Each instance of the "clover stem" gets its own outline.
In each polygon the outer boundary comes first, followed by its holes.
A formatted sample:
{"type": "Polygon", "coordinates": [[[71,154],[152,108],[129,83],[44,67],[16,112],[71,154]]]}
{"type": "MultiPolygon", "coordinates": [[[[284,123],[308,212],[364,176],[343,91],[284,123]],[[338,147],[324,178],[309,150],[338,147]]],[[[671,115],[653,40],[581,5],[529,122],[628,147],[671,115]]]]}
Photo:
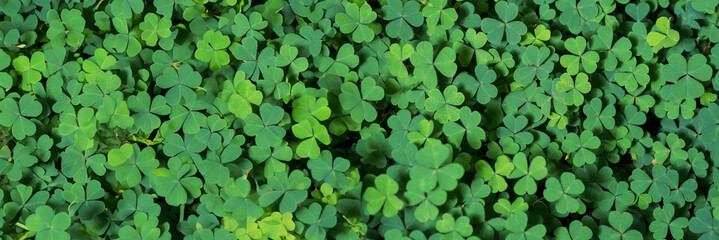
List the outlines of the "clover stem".
{"type": "Polygon", "coordinates": [[[185,208],[185,204],[182,204],[180,207],[180,217],[179,215],[180,222],[184,220],[184,214],[185,208]]]}
{"type": "Polygon", "coordinates": [[[27,226],[19,222],[16,222],[15,225],[27,231],[30,231],[27,226]]]}
{"type": "Polygon", "coordinates": [[[99,0],[95,7],[94,6],[94,10],[97,10],[98,9],[100,5],[104,0],[99,0]]]}

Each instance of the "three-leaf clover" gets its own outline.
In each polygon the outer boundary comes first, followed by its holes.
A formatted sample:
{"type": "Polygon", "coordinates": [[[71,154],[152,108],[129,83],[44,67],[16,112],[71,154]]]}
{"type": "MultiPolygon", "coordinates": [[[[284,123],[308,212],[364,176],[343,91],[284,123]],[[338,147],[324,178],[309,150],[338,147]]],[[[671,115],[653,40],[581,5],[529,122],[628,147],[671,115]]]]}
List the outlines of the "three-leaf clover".
{"type": "Polygon", "coordinates": [[[441,49],[434,58],[434,46],[429,42],[423,41],[416,45],[415,52],[410,57],[410,61],[414,67],[413,76],[420,78],[426,87],[431,89],[436,87],[438,83],[438,79],[437,70],[446,77],[452,77],[457,72],[456,53],[452,48],[446,47],[441,49]]]}
{"type": "Polygon", "coordinates": [[[375,185],[376,186],[367,188],[364,193],[363,198],[366,203],[366,209],[369,214],[374,214],[380,211],[381,208],[384,216],[389,217],[396,215],[403,207],[404,203],[400,198],[395,195],[399,190],[399,184],[385,173],[376,177],[374,181],[375,185]]]}
{"type": "Polygon", "coordinates": [[[541,180],[547,176],[548,172],[545,158],[541,156],[537,156],[532,159],[530,164],[528,163],[527,156],[521,152],[514,156],[512,163],[516,166],[508,178],[513,179],[520,178],[514,185],[513,189],[515,193],[519,195],[532,194],[536,193],[537,189],[537,184],[536,182],[541,180]]]}
{"type": "Polygon", "coordinates": [[[586,40],[583,36],[578,36],[578,37],[565,40],[564,45],[567,50],[573,54],[568,54],[561,56],[560,61],[561,65],[567,68],[567,73],[574,75],[578,73],[581,65],[583,70],[587,73],[593,73],[597,68],[597,62],[599,62],[599,54],[594,51],[587,51],[585,52],[587,44],[586,40]]]}
{"type": "Polygon", "coordinates": [[[556,84],[556,88],[558,92],[566,93],[564,97],[564,103],[570,106],[581,106],[584,102],[584,94],[588,94],[592,87],[588,75],[584,73],[580,73],[573,79],[569,73],[565,73],[560,76],[560,80],[556,84]]]}
{"type": "Polygon", "coordinates": [[[353,121],[360,123],[364,120],[370,122],[374,121],[377,117],[377,112],[374,106],[368,101],[378,101],[384,99],[384,89],[376,84],[375,80],[372,77],[363,79],[360,83],[361,92],[354,83],[348,82],[341,85],[342,92],[339,96],[339,100],[342,108],[350,112],[350,115],[353,121]]]}
{"type": "Polygon", "coordinates": [[[680,35],[679,32],[670,28],[670,19],[666,17],[661,17],[656,20],[656,25],[652,28],[658,31],[652,31],[647,34],[646,39],[650,46],[652,46],[652,52],[656,53],[663,48],[669,48],[675,45],[679,42],[680,35]]]}
{"type": "Polygon", "coordinates": [[[633,229],[631,231],[630,228],[634,220],[631,213],[625,212],[613,211],[609,213],[609,223],[611,227],[603,225],[599,226],[598,237],[604,239],[643,239],[643,235],[638,231],[633,229]]]}
{"type": "Polygon", "coordinates": [[[196,171],[190,164],[185,163],[179,158],[171,158],[168,162],[167,168],[158,168],[152,171],[152,175],[150,177],[153,187],[158,195],[164,197],[167,203],[172,206],[178,206],[187,202],[189,193],[189,197],[196,198],[201,195],[201,189],[203,184],[201,179],[191,175],[196,171]]]}
{"type": "Polygon", "coordinates": [[[584,130],[581,134],[581,136],[575,133],[571,133],[567,134],[566,139],[562,143],[562,151],[572,155],[572,161],[574,165],[580,167],[586,164],[593,164],[596,160],[596,156],[591,150],[599,148],[601,143],[600,139],[596,136],[595,137],[592,131],[584,130]]]}
{"type": "Polygon", "coordinates": [[[414,1],[410,1],[403,4],[401,0],[389,0],[386,5],[382,7],[382,17],[386,20],[391,21],[385,26],[385,30],[388,36],[394,38],[399,38],[403,40],[408,40],[414,38],[414,28],[421,26],[423,22],[424,18],[420,10],[420,4],[414,1]]]}
{"type": "Polygon", "coordinates": [[[37,239],[49,239],[70,240],[70,234],[66,231],[71,224],[71,218],[68,213],[62,212],[55,214],[55,211],[49,206],[41,206],[35,209],[35,214],[28,216],[25,221],[25,225],[37,239]]]}
{"type": "Polygon", "coordinates": [[[559,179],[552,177],[545,182],[545,190],[543,191],[543,195],[547,201],[553,203],[555,209],[559,214],[573,213],[577,212],[582,201],[576,197],[584,192],[585,187],[582,181],[577,179],[573,173],[563,172],[559,179]]]}
{"type": "Polygon", "coordinates": [[[345,13],[337,13],[335,16],[335,20],[338,25],[341,32],[347,34],[352,33],[352,40],[357,43],[370,42],[374,39],[375,33],[371,25],[377,17],[377,13],[373,11],[370,5],[365,3],[360,7],[353,3],[345,4],[345,13]]]}
{"type": "Polygon", "coordinates": [[[13,98],[7,98],[1,101],[0,102],[0,125],[11,128],[12,135],[15,139],[22,140],[29,136],[31,136],[35,134],[37,128],[34,122],[30,120],[40,115],[42,111],[42,105],[37,101],[35,97],[29,94],[25,94],[18,101],[13,98]]]}
{"type": "Polygon", "coordinates": [[[489,18],[482,19],[481,26],[482,31],[487,33],[487,37],[488,41],[494,44],[499,44],[504,38],[510,44],[516,44],[520,42],[521,38],[527,31],[526,25],[520,21],[513,21],[517,16],[520,8],[515,4],[502,1],[495,4],[495,11],[500,20],[489,18]]]}
{"type": "Polygon", "coordinates": [[[204,62],[209,62],[210,70],[217,71],[221,67],[230,63],[230,57],[226,50],[230,45],[230,40],[228,36],[224,36],[220,31],[211,31],[204,32],[203,39],[197,42],[197,49],[194,56],[198,59],[204,62]]]}

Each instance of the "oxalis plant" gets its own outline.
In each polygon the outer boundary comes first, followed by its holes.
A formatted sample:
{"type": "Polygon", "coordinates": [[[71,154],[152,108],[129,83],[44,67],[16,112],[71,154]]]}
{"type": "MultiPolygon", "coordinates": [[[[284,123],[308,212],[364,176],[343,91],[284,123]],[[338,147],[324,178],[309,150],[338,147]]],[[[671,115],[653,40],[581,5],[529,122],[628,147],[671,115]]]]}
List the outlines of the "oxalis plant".
{"type": "Polygon", "coordinates": [[[342,0],[0,0],[0,239],[76,240],[87,239],[149,240],[154,239],[221,240],[244,239],[511,239],[719,239],[719,73],[719,0],[386,0],[374,1],[342,0]]]}

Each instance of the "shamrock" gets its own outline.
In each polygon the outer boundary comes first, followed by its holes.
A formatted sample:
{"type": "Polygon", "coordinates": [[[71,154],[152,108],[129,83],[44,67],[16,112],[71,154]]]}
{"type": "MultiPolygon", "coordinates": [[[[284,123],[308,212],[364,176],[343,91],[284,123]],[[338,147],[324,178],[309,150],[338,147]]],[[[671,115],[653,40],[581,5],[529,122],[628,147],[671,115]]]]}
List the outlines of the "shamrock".
{"type": "Polygon", "coordinates": [[[446,0],[430,0],[429,4],[425,6],[422,10],[422,14],[426,19],[427,26],[430,33],[434,33],[436,26],[441,22],[441,26],[445,29],[449,29],[455,22],[458,18],[458,14],[455,8],[449,7],[450,8],[445,8],[449,2],[446,0]]]}
{"type": "Polygon", "coordinates": [[[336,59],[330,58],[332,57],[320,56],[314,58],[314,63],[323,74],[327,73],[331,73],[340,76],[344,76],[348,74],[351,69],[357,67],[359,64],[359,57],[355,54],[355,50],[353,46],[349,44],[343,44],[337,52],[336,59]]]}
{"type": "Polygon", "coordinates": [[[575,220],[570,223],[568,229],[567,227],[563,227],[555,229],[554,233],[557,238],[562,239],[568,239],[587,240],[591,239],[593,234],[592,230],[588,227],[583,225],[579,220],[575,220]]]}
{"type": "Polygon", "coordinates": [[[462,216],[455,219],[453,216],[448,213],[445,213],[440,220],[436,222],[435,227],[439,232],[445,234],[442,239],[464,239],[472,234],[473,228],[470,224],[470,220],[467,216],[462,216]]]}
{"type": "Polygon", "coordinates": [[[107,158],[108,168],[116,172],[115,177],[118,181],[125,183],[129,187],[137,186],[142,181],[142,175],[151,176],[155,169],[159,166],[159,162],[155,158],[155,151],[151,148],[144,148],[141,150],[137,144],[124,144],[119,148],[110,150],[107,158]]]}
{"type": "Polygon", "coordinates": [[[313,179],[320,181],[324,181],[334,187],[342,187],[347,183],[348,178],[342,173],[348,170],[350,166],[350,162],[346,159],[341,157],[333,158],[331,152],[324,150],[319,157],[310,159],[307,163],[308,167],[312,170],[311,172],[313,179]]]}
{"type": "Polygon", "coordinates": [[[86,22],[82,16],[82,12],[77,9],[63,9],[59,13],[55,10],[48,11],[47,15],[48,19],[49,27],[47,31],[47,36],[53,44],[63,46],[66,44],[76,49],[80,47],[86,36],[82,33],[85,28],[86,22]]]}
{"type": "Polygon", "coordinates": [[[363,198],[366,203],[366,209],[369,214],[375,214],[382,208],[384,216],[389,217],[396,215],[400,209],[404,206],[404,202],[395,195],[398,191],[399,187],[396,181],[390,178],[388,175],[383,174],[376,177],[374,181],[375,185],[376,186],[367,188],[363,196],[363,198]]]}
{"type": "Polygon", "coordinates": [[[564,142],[562,142],[562,151],[569,153],[577,153],[573,155],[572,161],[574,165],[580,167],[585,164],[593,164],[596,160],[596,155],[589,149],[595,149],[599,148],[601,141],[590,131],[584,130],[580,136],[575,133],[568,133],[564,142]]]}
{"type": "Polygon", "coordinates": [[[635,195],[629,190],[629,184],[623,181],[618,182],[614,180],[607,183],[605,187],[608,191],[603,191],[600,196],[599,207],[601,209],[604,211],[610,211],[613,206],[616,210],[623,211],[633,204],[635,200],[635,195]]]}
{"type": "Polygon", "coordinates": [[[71,224],[71,218],[67,213],[63,212],[57,214],[48,206],[41,206],[35,209],[35,214],[31,215],[26,218],[25,225],[32,234],[38,238],[43,239],[70,239],[70,234],[66,231],[71,224]]]}
{"type": "Polygon", "coordinates": [[[677,135],[672,133],[666,136],[665,142],[669,148],[667,148],[662,142],[656,141],[652,145],[655,153],[654,156],[656,161],[660,164],[662,164],[668,159],[673,163],[679,160],[686,160],[688,156],[686,151],[682,148],[686,145],[684,140],[677,135]]]}
{"type": "Polygon", "coordinates": [[[690,98],[700,98],[704,92],[704,88],[700,81],[708,81],[712,76],[711,67],[707,63],[706,57],[698,54],[691,57],[688,61],[681,55],[676,54],[668,57],[668,64],[662,68],[661,77],[666,81],[674,83],[673,85],[664,85],[659,91],[661,95],[670,100],[690,98]]]}
{"type": "Polygon", "coordinates": [[[556,87],[557,91],[561,92],[566,93],[564,97],[564,103],[570,106],[574,105],[579,107],[584,101],[584,94],[588,93],[592,87],[590,82],[589,84],[589,77],[584,73],[580,73],[573,79],[569,73],[565,73],[561,75],[560,80],[556,83],[556,87]]]}
{"type": "Polygon", "coordinates": [[[550,61],[547,61],[550,54],[550,49],[545,47],[528,46],[522,56],[522,64],[514,73],[514,77],[516,80],[524,85],[528,85],[536,79],[543,80],[547,79],[549,77],[549,73],[554,69],[554,63],[550,61]]]}
{"type": "Polygon", "coordinates": [[[458,89],[470,97],[476,96],[477,101],[481,104],[486,104],[490,102],[490,100],[498,95],[498,88],[493,84],[497,78],[496,72],[490,69],[485,65],[477,65],[475,68],[475,77],[463,72],[458,75],[453,81],[453,85],[456,85],[458,89]]]}
{"type": "Polygon", "coordinates": [[[357,43],[370,42],[374,39],[375,35],[372,24],[377,17],[377,13],[374,12],[369,4],[364,4],[360,7],[352,3],[350,4],[345,4],[345,13],[338,13],[335,17],[335,21],[340,27],[340,32],[347,34],[352,33],[352,40],[357,43]]]}
{"type": "Polygon", "coordinates": [[[491,43],[496,44],[500,43],[504,38],[510,44],[516,44],[520,42],[521,38],[527,31],[526,25],[520,21],[512,21],[517,17],[519,8],[515,3],[499,2],[495,4],[495,11],[500,20],[492,19],[494,18],[486,18],[482,19],[481,26],[482,31],[487,33],[487,38],[491,43]]]}
{"type": "Polygon", "coordinates": [[[377,113],[373,105],[367,101],[379,101],[383,99],[384,95],[384,90],[379,86],[377,86],[375,80],[370,77],[362,80],[360,84],[361,86],[361,92],[354,83],[343,83],[341,87],[342,93],[338,96],[343,109],[349,111],[353,121],[357,122],[368,121],[370,122],[375,120],[377,116],[377,113]]]}
{"type": "Polygon", "coordinates": [[[323,239],[326,235],[326,229],[334,227],[337,224],[336,209],[334,206],[328,206],[323,209],[318,203],[314,203],[308,207],[310,208],[303,208],[299,209],[296,215],[299,220],[304,223],[311,226],[306,230],[305,235],[310,238],[314,237],[318,239],[323,239]]]}
{"type": "Polygon", "coordinates": [[[292,126],[292,131],[295,137],[300,139],[305,139],[297,145],[295,152],[298,156],[305,158],[315,158],[320,155],[320,149],[317,141],[327,146],[331,140],[326,128],[318,122],[309,119],[300,122],[292,126]]]}
{"type": "Polygon", "coordinates": [[[233,181],[228,181],[220,191],[221,197],[227,200],[224,204],[224,208],[232,217],[238,221],[243,221],[250,222],[249,219],[256,219],[263,215],[263,209],[254,201],[249,198],[250,191],[252,190],[252,186],[248,180],[242,178],[238,178],[233,181]]]}
{"type": "Polygon", "coordinates": [[[72,203],[68,208],[69,213],[77,216],[83,220],[90,220],[101,213],[101,209],[105,209],[105,203],[101,201],[105,194],[100,185],[100,182],[96,180],[91,180],[85,185],[78,183],[71,184],[67,183],[63,185],[64,190],[62,194],[66,202],[72,203]]]}
{"type": "Polygon", "coordinates": [[[35,134],[37,128],[34,122],[29,119],[39,116],[42,111],[42,106],[32,95],[26,94],[21,97],[18,101],[12,98],[7,98],[1,101],[0,102],[0,125],[11,128],[13,137],[16,139],[21,140],[27,137],[35,134]]]}
{"type": "Polygon", "coordinates": [[[543,225],[537,225],[530,227],[532,228],[527,229],[527,225],[528,217],[526,213],[522,212],[519,212],[510,216],[506,221],[507,230],[512,231],[507,237],[507,239],[534,239],[538,240],[543,239],[546,233],[546,227],[543,225]]]}
{"type": "Polygon", "coordinates": [[[545,189],[543,192],[544,197],[550,202],[553,203],[554,209],[561,214],[578,212],[580,204],[582,204],[581,200],[576,197],[585,191],[585,186],[580,180],[576,179],[574,174],[565,172],[560,176],[561,181],[555,177],[550,177],[545,183],[545,189]]]}
{"type": "Polygon", "coordinates": [[[404,40],[408,40],[414,38],[414,33],[413,29],[422,25],[424,18],[420,11],[420,5],[416,2],[412,1],[402,4],[402,0],[390,0],[386,5],[382,7],[382,18],[391,22],[385,26],[385,30],[388,36],[394,38],[399,38],[404,40]]]}
{"type": "Polygon", "coordinates": [[[12,64],[16,72],[22,76],[22,81],[20,85],[23,90],[29,91],[32,85],[39,82],[42,78],[42,73],[45,72],[47,67],[44,53],[39,51],[32,54],[31,59],[23,55],[17,57],[12,60],[12,64]]]}
{"type": "MultiPolygon", "coordinates": [[[[299,52],[298,48],[287,45],[283,45],[280,49],[279,54],[275,59],[275,63],[274,64],[278,67],[283,67],[288,66],[290,70],[287,72],[296,78],[299,74],[307,69],[309,65],[307,58],[303,57],[298,57],[299,52]]],[[[262,73],[266,77],[270,74],[262,73]]]]}
{"type": "Polygon", "coordinates": [[[689,229],[692,233],[701,234],[701,239],[709,239],[719,237],[719,232],[716,227],[719,226],[719,220],[713,218],[711,213],[709,207],[705,207],[700,209],[696,210],[695,215],[690,219],[689,224],[689,229]]]}
{"type": "Polygon", "coordinates": [[[388,50],[390,50],[385,53],[385,57],[388,61],[390,68],[390,73],[396,76],[401,77],[407,77],[408,75],[407,68],[403,62],[410,58],[412,54],[415,51],[412,45],[408,44],[401,45],[395,43],[391,45],[388,50]]]}
{"type": "Polygon", "coordinates": [[[260,195],[259,202],[261,207],[266,207],[280,199],[279,206],[279,211],[283,213],[293,212],[297,209],[297,205],[299,204],[307,198],[308,194],[306,190],[310,185],[311,179],[307,177],[300,170],[295,170],[288,174],[286,173],[278,174],[272,177],[268,178],[266,187],[270,188],[260,195]]]}
{"type": "Polygon", "coordinates": [[[496,162],[494,164],[494,170],[487,162],[483,160],[479,161],[475,166],[477,172],[475,177],[480,177],[484,179],[488,184],[491,188],[493,193],[504,191],[508,186],[508,185],[504,177],[506,177],[511,174],[515,167],[510,160],[510,158],[504,155],[498,157],[496,162]]]}
{"type": "Polygon", "coordinates": [[[650,79],[649,72],[649,67],[645,64],[637,64],[637,58],[632,58],[627,61],[623,62],[623,64],[618,68],[620,72],[616,73],[614,77],[618,85],[625,87],[627,91],[634,91],[641,87],[645,86],[649,83],[650,79]]]}
{"type": "Polygon", "coordinates": [[[442,48],[433,60],[434,52],[434,48],[430,42],[422,41],[415,46],[416,51],[410,56],[410,61],[414,67],[413,75],[417,76],[421,79],[425,86],[431,89],[437,86],[438,80],[437,70],[443,75],[447,77],[451,77],[457,72],[457,66],[454,62],[456,58],[456,54],[454,50],[448,47],[442,48]]]}
{"type": "Polygon", "coordinates": [[[673,205],[669,204],[670,205],[666,205],[662,208],[659,207],[654,209],[653,214],[655,220],[651,222],[649,228],[653,233],[654,238],[665,238],[670,231],[672,237],[679,239],[683,238],[684,234],[684,229],[686,229],[689,224],[689,220],[687,218],[683,217],[674,218],[675,214],[675,209],[673,205]]]}
{"type": "Polygon", "coordinates": [[[453,121],[448,122],[443,125],[443,132],[447,137],[449,142],[456,147],[459,147],[463,141],[465,135],[467,135],[467,141],[471,148],[478,149],[482,146],[482,142],[486,137],[485,130],[478,126],[481,121],[481,116],[478,112],[469,110],[471,108],[464,106],[459,111],[459,116],[461,124],[459,124],[453,121]]]}
{"type": "Polygon", "coordinates": [[[131,111],[136,112],[131,116],[134,120],[134,127],[146,133],[150,133],[161,125],[161,120],[159,116],[164,116],[169,114],[171,110],[170,106],[167,105],[167,102],[164,96],[157,96],[151,101],[148,92],[140,92],[136,95],[130,96],[128,99],[128,106],[131,111]]]}
{"type": "Polygon", "coordinates": [[[71,138],[75,148],[82,151],[90,148],[95,144],[94,137],[97,131],[96,119],[95,118],[95,113],[92,108],[81,108],[77,113],[74,111],[64,112],[60,117],[60,123],[58,129],[60,136],[71,138]]]}
{"type": "Polygon", "coordinates": [[[280,239],[280,236],[285,236],[289,235],[288,230],[293,231],[296,226],[292,219],[292,213],[288,212],[282,214],[278,212],[274,212],[268,217],[259,222],[259,228],[265,233],[272,239],[280,239]]]}
{"type": "Polygon", "coordinates": [[[417,153],[416,157],[419,164],[410,170],[410,178],[419,180],[419,186],[426,191],[433,189],[438,185],[440,189],[447,190],[456,189],[457,181],[463,174],[463,167],[457,163],[453,163],[445,164],[449,157],[449,148],[444,145],[436,145],[420,149],[417,153]]]}
{"type": "Polygon", "coordinates": [[[451,85],[446,87],[442,93],[437,88],[433,89],[428,92],[428,97],[425,103],[425,108],[427,111],[434,112],[434,117],[438,122],[443,123],[452,122],[457,121],[460,117],[460,110],[455,106],[462,104],[464,101],[464,95],[458,91],[457,86],[451,85]]]}
{"type": "Polygon", "coordinates": [[[191,97],[194,98],[195,93],[194,88],[196,88],[202,83],[202,78],[200,74],[192,69],[189,65],[183,65],[178,68],[180,69],[167,68],[163,71],[163,75],[157,78],[157,86],[165,89],[169,89],[165,96],[168,104],[171,106],[179,104],[182,98],[186,99],[191,97]]]}
{"type": "Polygon", "coordinates": [[[147,238],[154,239],[161,239],[161,235],[165,238],[170,237],[166,230],[164,232],[157,226],[160,220],[156,217],[147,215],[146,213],[139,213],[134,216],[133,221],[134,226],[126,225],[119,229],[118,235],[122,240],[129,239],[147,238]]]}
{"type": "Polygon", "coordinates": [[[625,37],[620,38],[615,42],[613,44],[613,29],[603,26],[597,30],[597,34],[591,37],[591,49],[598,51],[602,58],[603,66],[605,70],[611,71],[615,69],[620,61],[623,63],[629,60],[632,56],[631,48],[632,46],[631,41],[625,37]]]}
{"type": "Polygon", "coordinates": [[[122,198],[118,202],[119,209],[116,213],[117,219],[124,219],[129,216],[135,214],[139,214],[143,213],[152,216],[156,217],[161,213],[161,208],[159,204],[155,203],[153,198],[148,194],[142,194],[138,195],[135,191],[127,190],[122,193],[122,198]]]}
{"type": "Polygon", "coordinates": [[[264,20],[261,13],[257,12],[251,12],[248,17],[243,14],[236,14],[233,20],[235,24],[232,27],[232,33],[237,37],[249,36],[259,41],[264,41],[261,31],[268,26],[268,21],[264,20]]]}
{"type": "Polygon", "coordinates": [[[229,64],[230,60],[229,55],[225,50],[230,46],[230,41],[229,37],[225,36],[219,31],[208,31],[203,34],[203,39],[197,42],[197,49],[195,52],[194,56],[198,59],[204,62],[209,62],[210,69],[214,71],[219,70],[223,66],[229,64]]]}
{"type": "Polygon", "coordinates": [[[241,61],[242,63],[238,69],[238,72],[245,72],[249,78],[256,82],[262,72],[264,74],[262,70],[267,70],[267,68],[274,67],[275,61],[275,51],[271,48],[258,49],[258,41],[252,38],[243,38],[240,44],[235,43],[231,46],[233,55],[237,59],[241,61]]]}
{"type": "Polygon", "coordinates": [[[139,24],[139,27],[142,31],[141,38],[146,42],[148,46],[155,46],[159,38],[168,38],[172,33],[170,28],[173,24],[169,18],[159,18],[155,13],[150,13],[145,16],[143,22],[139,24]]]}
{"type": "Polygon", "coordinates": [[[623,212],[613,211],[609,213],[609,223],[611,227],[603,225],[599,226],[598,237],[606,239],[643,239],[642,234],[638,231],[629,229],[634,221],[632,215],[627,212],[623,212]]]}
{"type": "Polygon", "coordinates": [[[97,147],[89,149],[83,152],[79,151],[73,147],[70,147],[60,154],[62,160],[61,169],[67,176],[73,178],[74,182],[82,183],[86,182],[91,173],[89,173],[90,169],[97,175],[102,177],[106,172],[105,164],[106,162],[106,157],[101,154],[96,154],[97,147]]]}
{"type": "Polygon", "coordinates": [[[576,75],[579,70],[580,65],[585,73],[593,73],[597,68],[597,63],[599,60],[599,54],[594,51],[586,51],[585,53],[587,43],[584,37],[579,36],[579,37],[567,39],[564,43],[565,48],[572,54],[562,55],[560,59],[560,62],[563,67],[567,68],[567,72],[571,75],[576,75]]]}
{"type": "Polygon", "coordinates": [[[679,32],[670,28],[670,22],[669,18],[665,17],[661,17],[656,20],[656,24],[653,28],[653,31],[649,32],[646,38],[649,45],[652,46],[652,52],[656,53],[663,48],[668,48],[673,46],[678,43],[680,37],[679,32]]]}
{"type": "Polygon", "coordinates": [[[532,194],[536,193],[537,189],[536,181],[539,181],[546,177],[548,172],[546,168],[546,161],[544,157],[540,156],[534,157],[528,165],[526,154],[522,153],[519,153],[513,157],[512,163],[516,166],[508,177],[511,179],[521,178],[514,184],[514,192],[519,195],[532,194]]]}
{"type": "Polygon", "coordinates": [[[583,112],[587,117],[583,123],[584,128],[588,129],[596,133],[600,132],[604,129],[610,130],[615,127],[615,122],[614,115],[616,114],[616,110],[613,105],[608,105],[602,109],[602,101],[597,98],[593,98],[589,103],[584,105],[583,112]]]}
{"type": "Polygon", "coordinates": [[[325,98],[318,98],[309,95],[305,95],[295,100],[292,105],[292,118],[296,121],[302,121],[309,118],[314,119],[318,121],[322,121],[327,120],[330,116],[331,110],[328,106],[328,100],[325,98]]]}
{"type": "Polygon", "coordinates": [[[591,20],[595,19],[601,12],[600,8],[596,4],[597,2],[593,0],[576,0],[558,0],[555,4],[557,9],[561,11],[559,18],[560,23],[568,27],[569,31],[573,34],[577,34],[583,31],[585,25],[590,25],[592,24],[591,20]]]}
{"type": "Polygon", "coordinates": [[[202,179],[192,176],[195,169],[190,165],[182,162],[181,158],[171,158],[168,162],[168,168],[158,168],[153,170],[150,179],[153,187],[159,196],[165,197],[165,201],[172,206],[178,206],[187,202],[188,200],[188,192],[191,198],[196,198],[200,196],[202,184],[202,179]]]}
{"type": "Polygon", "coordinates": [[[223,92],[226,92],[228,106],[228,110],[233,113],[237,117],[243,119],[253,112],[251,105],[260,105],[263,98],[262,92],[256,90],[256,86],[249,80],[245,79],[245,73],[242,71],[238,71],[233,81],[225,81],[223,84],[223,92]]]}
{"type": "Polygon", "coordinates": [[[440,206],[446,202],[447,198],[446,192],[438,188],[430,191],[422,190],[420,184],[414,180],[410,180],[408,183],[408,188],[404,195],[408,202],[406,203],[410,206],[416,206],[415,215],[420,222],[425,222],[436,219],[439,212],[438,206],[440,206]]]}
{"type": "Polygon", "coordinates": [[[260,146],[276,146],[280,144],[286,132],[284,128],[277,126],[284,116],[285,112],[279,107],[268,104],[262,104],[259,109],[260,115],[252,113],[245,118],[244,132],[250,136],[255,136],[255,142],[260,146]]]}
{"type": "Polygon", "coordinates": [[[531,133],[523,131],[527,126],[529,121],[528,118],[522,115],[516,116],[512,115],[508,115],[503,118],[503,127],[498,128],[497,132],[497,136],[501,138],[508,137],[514,139],[514,141],[522,145],[527,145],[534,141],[534,137],[531,133]]]}

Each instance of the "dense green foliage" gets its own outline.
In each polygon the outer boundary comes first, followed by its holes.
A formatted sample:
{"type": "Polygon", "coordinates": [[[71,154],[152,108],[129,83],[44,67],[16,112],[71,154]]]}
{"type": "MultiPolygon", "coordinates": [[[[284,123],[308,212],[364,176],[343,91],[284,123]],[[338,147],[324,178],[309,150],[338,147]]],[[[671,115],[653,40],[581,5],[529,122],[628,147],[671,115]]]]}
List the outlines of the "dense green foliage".
{"type": "Polygon", "coordinates": [[[719,73],[719,0],[383,0],[379,1],[333,0],[0,0],[0,239],[144,239],[515,239],[719,239],[719,73]]]}

